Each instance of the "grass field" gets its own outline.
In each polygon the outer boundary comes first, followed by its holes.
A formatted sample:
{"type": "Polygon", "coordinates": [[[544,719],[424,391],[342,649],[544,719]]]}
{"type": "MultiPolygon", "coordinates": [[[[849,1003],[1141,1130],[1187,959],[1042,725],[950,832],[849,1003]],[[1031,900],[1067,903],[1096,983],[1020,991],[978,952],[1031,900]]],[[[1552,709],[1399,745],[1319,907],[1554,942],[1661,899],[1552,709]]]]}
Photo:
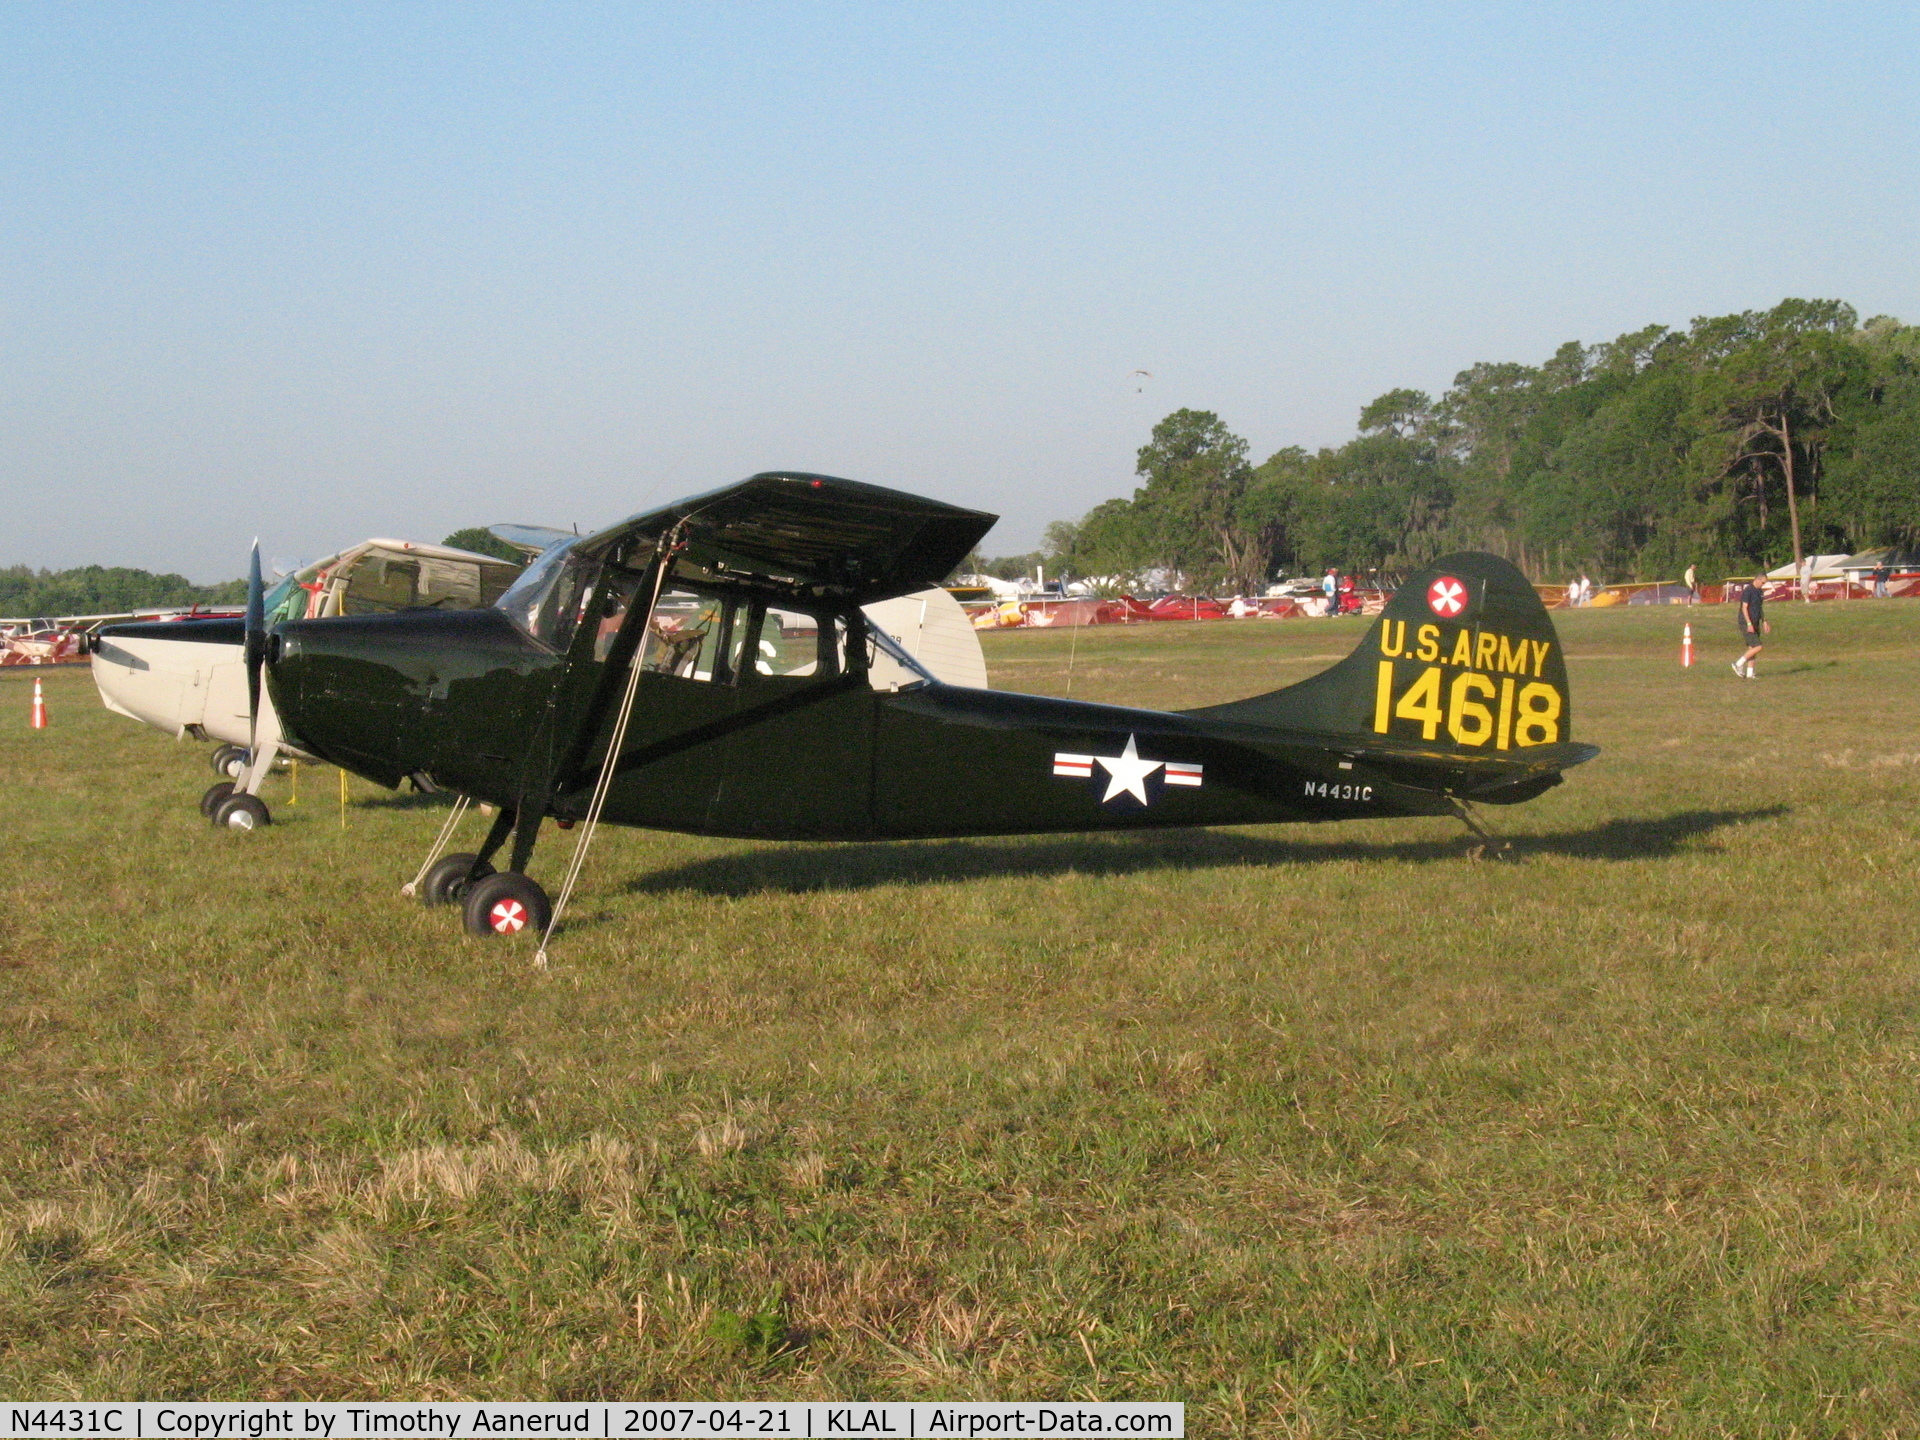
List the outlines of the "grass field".
{"type": "MultiPolygon", "coordinates": [[[[356,782],[343,831],[332,770],[269,786],[279,824],[253,837],[211,832],[197,812],[206,754],[101,711],[84,672],[47,676],[54,728],[27,730],[28,676],[0,677],[0,848],[9,892],[0,930],[0,1393],[10,1398],[729,1397],[1185,1399],[1192,1435],[1868,1435],[1920,1433],[1920,1018],[1915,929],[1920,604],[1777,606],[1760,682],[1731,676],[1732,618],[1701,611],[1702,665],[1678,669],[1678,610],[1566,615],[1577,737],[1606,748],[1554,793],[1486,816],[1514,840],[1511,862],[1469,863],[1457,823],[1423,820],[1134,836],[805,847],[606,832],[547,973],[524,944],[475,941],[399,896],[442,811],[356,782]]],[[[1348,620],[1011,633],[986,638],[997,686],[1169,707],[1223,700],[1303,677],[1349,649],[1362,629],[1348,620]]],[[[550,835],[533,868],[551,879],[568,852],[550,835]]]]}

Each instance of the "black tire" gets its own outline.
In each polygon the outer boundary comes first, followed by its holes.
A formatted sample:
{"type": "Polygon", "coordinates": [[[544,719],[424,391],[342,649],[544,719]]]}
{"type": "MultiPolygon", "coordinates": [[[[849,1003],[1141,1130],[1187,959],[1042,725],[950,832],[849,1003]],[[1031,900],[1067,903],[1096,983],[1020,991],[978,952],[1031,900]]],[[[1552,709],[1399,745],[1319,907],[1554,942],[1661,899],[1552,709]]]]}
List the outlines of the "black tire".
{"type": "Polygon", "coordinates": [[[526,876],[513,872],[501,872],[489,876],[472,885],[464,901],[463,918],[466,930],[471,934],[482,937],[532,935],[537,938],[544,932],[551,917],[551,905],[543,889],[526,876]]]}
{"type": "Polygon", "coordinates": [[[202,814],[211,820],[219,805],[225,802],[234,793],[235,787],[233,781],[221,781],[210,787],[201,797],[200,806],[202,814]]]}
{"type": "Polygon", "coordinates": [[[235,746],[228,758],[224,773],[237,782],[243,778],[252,758],[248,750],[235,746]]]}
{"type": "Polygon", "coordinates": [[[211,768],[217,775],[232,778],[228,768],[229,762],[237,753],[241,753],[240,748],[229,743],[221,743],[211,752],[210,759],[211,768]]]}
{"type": "Polygon", "coordinates": [[[210,819],[215,828],[247,832],[263,828],[271,824],[270,810],[258,797],[242,792],[236,792],[220,803],[210,819]]]}
{"type": "MultiPolygon", "coordinates": [[[[473,872],[478,857],[471,853],[454,853],[442,857],[427,872],[416,891],[420,903],[429,908],[463,902],[470,887],[469,877],[473,872]]],[[[492,864],[480,862],[472,884],[496,873],[492,864]]]]}

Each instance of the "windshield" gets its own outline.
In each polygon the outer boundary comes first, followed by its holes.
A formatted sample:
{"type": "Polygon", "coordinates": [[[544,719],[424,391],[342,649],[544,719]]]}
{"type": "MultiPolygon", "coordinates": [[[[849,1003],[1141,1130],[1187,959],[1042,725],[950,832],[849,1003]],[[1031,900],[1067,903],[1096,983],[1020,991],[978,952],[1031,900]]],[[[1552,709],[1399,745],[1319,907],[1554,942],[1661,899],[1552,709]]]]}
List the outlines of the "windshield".
{"type": "Polygon", "coordinates": [[[263,603],[264,622],[269,628],[283,620],[305,617],[305,591],[299,591],[299,601],[298,614],[290,613],[289,599],[298,589],[298,576],[289,574],[265,592],[263,603]]]}
{"type": "Polygon", "coordinates": [[[560,616],[560,591],[575,592],[577,585],[561,585],[562,578],[575,578],[585,562],[578,562],[572,553],[576,540],[570,538],[540,554],[495,603],[523,631],[557,649],[564,649],[566,640],[571,634],[573,615],[560,616]]]}

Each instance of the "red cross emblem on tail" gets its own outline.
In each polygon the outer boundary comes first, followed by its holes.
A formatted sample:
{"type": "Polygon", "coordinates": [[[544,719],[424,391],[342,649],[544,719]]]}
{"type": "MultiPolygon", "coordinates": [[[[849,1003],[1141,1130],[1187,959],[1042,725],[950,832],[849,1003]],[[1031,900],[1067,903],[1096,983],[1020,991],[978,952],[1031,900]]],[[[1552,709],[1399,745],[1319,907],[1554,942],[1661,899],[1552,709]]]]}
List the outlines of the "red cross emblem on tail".
{"type": "Polygon", "coordinates": [[[1441,576],[1434,581],[1427,592],[1427,600],[1430,608],[1438,617],[1450,619],[1458,616],[1466,607],[1468,596],[1467,588],[1463,582],[1453,576],[1441,576]]]}

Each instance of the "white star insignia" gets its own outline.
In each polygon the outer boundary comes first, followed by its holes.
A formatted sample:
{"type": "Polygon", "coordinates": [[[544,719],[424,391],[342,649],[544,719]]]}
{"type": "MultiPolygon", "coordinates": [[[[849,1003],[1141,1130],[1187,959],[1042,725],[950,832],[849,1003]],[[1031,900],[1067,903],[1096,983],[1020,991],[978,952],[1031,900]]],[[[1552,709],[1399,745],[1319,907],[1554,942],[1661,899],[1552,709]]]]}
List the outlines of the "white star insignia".
{"type": "Polygon", "coordinates": [[[1095,763],[1106,770],[1110,778],[1102,803],[1110,801],[1122,794],[1132,794],[1143,806],[1150,803],[1146,788],[1146,780],[1164,767],[1164,784],[1198,788],[1203,782],[1203,765],[1190,762],[1168,762],[1144,759],[1138,755],[1136,737],[1130,734],[1122,753],[1116,756],[1091,756],[1061,752],[1054,755],[1053,774],[1074,778],[1091,778],[1095,763]]]}
{"type": "Polygon", "coordinates": [[[1130,734],[1122,754],[1116,757],[1097,756],[1093,758],[1110,774],[1110,782],[1101,803],[1110,801],[1123,792],[1130,793],[1144,806],[1148,803],[1145,787],[1145,780],[1161,767],[1163,762],[1144,760],[1137,756],[1136,737],[1130,734]]]}

